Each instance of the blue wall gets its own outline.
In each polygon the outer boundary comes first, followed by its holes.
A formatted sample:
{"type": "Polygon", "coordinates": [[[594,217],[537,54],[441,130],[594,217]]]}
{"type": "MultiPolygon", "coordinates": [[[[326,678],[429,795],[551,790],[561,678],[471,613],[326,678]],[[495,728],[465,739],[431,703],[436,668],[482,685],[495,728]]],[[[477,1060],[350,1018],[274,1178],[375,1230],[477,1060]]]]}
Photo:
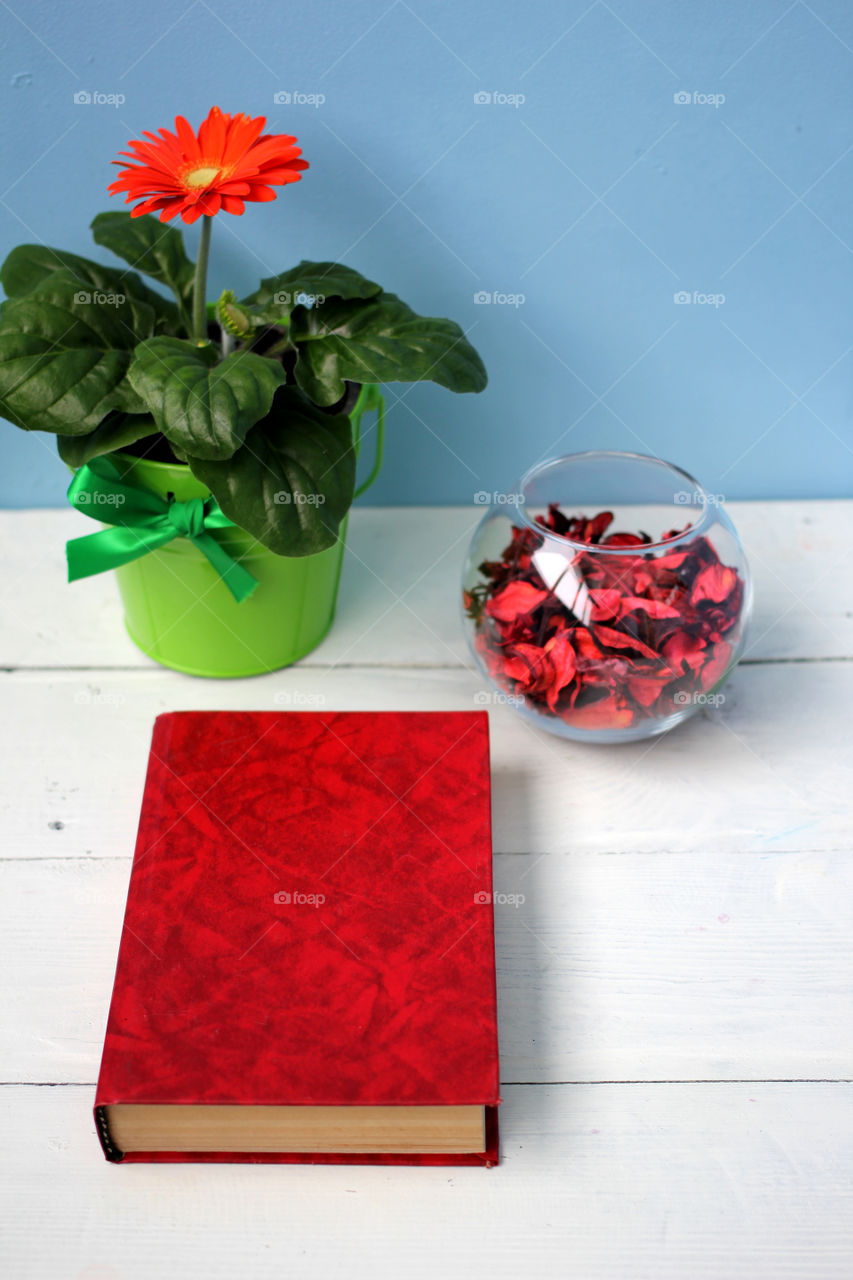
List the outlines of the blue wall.
{"type": "MultiPolygon", "coordinates": [[[[101,209],[121,206],[106,195],[111,160],[127,140],[185,113],[196,126],[211,105],[267,116],[271,131],[296,133],[312,166],[303,182],[242,216],[216,219],[211,290],[249,291],[255,280],[304,258],[340,258],[396,291],[423,313],[451,316],[468,328],[491,373],[484,395],[457,397],[431,385],[392,389],[387,462],[370,500],[388,503],[471,502],[475,491],[504,487],[538,458],[593,447],[627,448],[667,456],[728,497],[848,496],[853,472],[850,395],[853,345],[850,194],[853,165],[853,7],[845,0],[661,0],[520,4],[515,0],[337,0],[311,4],[149,0],[143,4],[33,0],[2,10],[0,253],[23,241],[41,241],[89,254],[88,222],[101,209]],[[121,106],[74,104],[79,91],[124,95],[121,106]],[[326,100],[277,106],[275,93],[298,93],[326,100]],[[516,302],[476,303],[476,294],[515,296],[516,302]]],[[[0,504],[61,504],[67,476],[48,436],[25,435],[1,424],[0,504]]]]}

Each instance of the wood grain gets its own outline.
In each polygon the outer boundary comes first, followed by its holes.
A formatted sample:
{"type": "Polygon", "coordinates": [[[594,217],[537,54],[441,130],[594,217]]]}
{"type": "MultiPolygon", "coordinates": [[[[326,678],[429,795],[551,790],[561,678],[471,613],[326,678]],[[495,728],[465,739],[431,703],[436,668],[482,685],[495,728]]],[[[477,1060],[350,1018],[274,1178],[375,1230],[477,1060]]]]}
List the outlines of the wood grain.
{"type": "Polygon", "coordinates": [[[671,734],[649,741],[612,748],[568,743],[527,724],[514,709],[493,700],[480,677],[461,669],[388,670],[295,668],[246,681],[204,681],[164,671],[38,673],[23,671],[0,676],[6,728],[14,747],[6,766],[6,782],[1,801],[6,852],[18,856],[99,856],[132,854],[152,721],[167,709],[456,709],[489,708],[492,745],[494,848],[500,852],[726,851],[735,853],[848,848],[852,753],[843,707],[853,705],[853,662],[742,665],[729,680],[721,708],[705,710],[671,734]]]}
{"type": "MultiPolygon", "coordinates": [[[[303,662],[303,666],[354,664],[375,666],[462,665],[470,663],[457,608],[462,561],[483,509],[472,504],[471,508],[355,508],[352,516],[336,623],[326,642],[303,662]]],[[[755,609],[748,654],[750,659],[849,657],[853,652],[853,558],[849,555],[853,501],[733,503],[727,507],[741,535],[755,579],[755,609]]],[[[124,633],[116,587],[108,574],[67,585],[64,554],[65,539],[94,531],[94,522],[71,509],[0,513],[0,559],[5,564],[7,600],[16,599],[0,634],[0,667],[152,667],[124,633]]]]}
{"type": "Polygon", "coordinates": [[[299,666],[255,680],[212,682],[175,675],[151,664],[126,638],[110,576],[66,586],[61,543],[92,526],[73,512],[0,513],[0,557],[7,603],[0,639],[4,756],[0,808],[0,1076],[0,1275],[26,1280],[148,1280],[151,1275],[272,1278],[385,1275],[600,1280],[846,1280],[853,1274],[853,863],[850,819],[853,682],[853,502],[732,503],[756,580],[756,609],[746,661],[725,688],[725,702],[662,739],[620,748],[584,747],[552,739],[492,698],[467,655],[456,603],[461,558],[481,510],[355,510],[337,624],[325,644],[299,666]],[[467,709],[489,708],[493,758],[497,946],[503,1090],[503,1165],[495,1169],[106,1165],[95,1135],[91,1112],[153,717],[176,708],[467,709]]]}
{"type": "Polygon", "coordinates": [[[100,1153],[91,1117],[89,1089],[4,1089],[0,1134],[3,1173],[5,1273],[17,1280],[150,1280],[151,1276],[273,1280],[286,1276],[408,1277],[423,1280],[441,1276],[589,1280],[849,1280],[853,1241],[849,1175],[853,1088],[843,1084],[705,1084],[697,1085],[591,1085],[506,1089],[502,1116],[504,1163],[498,1169],[107,1165],[100,1153]]]}
{"type": "MultiPolygon", "coordinates": [[[[712,849],[703,854],[501,855],[496,858],[496,920],[501,1078],[505,1082],[611,1080],[817,1078],[853,1076],[853,1022],[850,1015],[849,981],[853,966],[853,860],[845,853],[721,854],[712,849]]],[[[0,864],[0,959],[6,979],[0,992],[0,1054],[5,1080],[93,1082],[97,1075],[130,868],[130,858],[12,860],[0,864]]]]}

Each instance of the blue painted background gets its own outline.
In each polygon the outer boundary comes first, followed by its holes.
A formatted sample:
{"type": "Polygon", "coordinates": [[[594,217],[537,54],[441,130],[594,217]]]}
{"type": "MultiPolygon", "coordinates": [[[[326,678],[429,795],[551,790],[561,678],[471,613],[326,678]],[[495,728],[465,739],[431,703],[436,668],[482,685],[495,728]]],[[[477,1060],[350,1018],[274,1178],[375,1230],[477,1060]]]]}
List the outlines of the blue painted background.
{"type": "MultiPolygon", "coordinates": [[[[592,447],[629,448],[670,458],[728,497],[849,496],[853,463],[850,423],[853,320],[850,201],[853,166],[853,9],[848,0],[732,0],[518,4],[516,0],[339,0],[310,4],[147,0],[146,4],[12,2],[2,9],[0,253],[29,240],[90,254],[88,222],[109,206],[110,161],[129,138],[172,121],[179,110],[196,126],[212,104],[267,116],[271,131],[297,133],[312,168],[300,184],[238,218],[222,215],[215,224],[211,294],[229,285],[239,292],[303,257],[341,259],[380,281],[423,313],[452,316],[469,330],[492,375],[484,395],[458,397],[431,385],[391,388],[387,464],[369,500],[385,503],[471,502],[476,491],[504,487],[539,458],[592,447]],[[120,106],[74,103],[79,92],[124,96],[120,106]]],[[[28,436],[0,423],[0,504],[61,504],[67,477],[49,436],[28,436]]]]}

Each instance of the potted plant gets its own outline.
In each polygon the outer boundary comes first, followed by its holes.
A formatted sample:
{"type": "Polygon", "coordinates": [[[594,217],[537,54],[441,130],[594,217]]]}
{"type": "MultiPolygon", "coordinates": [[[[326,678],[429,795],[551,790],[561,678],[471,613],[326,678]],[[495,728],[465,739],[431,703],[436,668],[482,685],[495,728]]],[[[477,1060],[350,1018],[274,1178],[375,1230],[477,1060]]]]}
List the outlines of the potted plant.
{"type": "Polygon", "coordinates": [[[0,272],[6,296],[0,315],[0,413],[19,428],[55,433],[60,456],[75,472],[68,494],[72,504],[107,527],[67,544],[71,579],[115,568],[131,636],[144,651],[166,665],[195,674],[234,676],[275,669],[299,658],[319,643],[332,623],[350,503],[374,479],[380,465],[383,405],[378,383],[429,379],[455,392],[480,392],[487,383],[483,364],[457,323],[419,316],[400,299],[346,265],[305,261],[268,279],[242,301],[227,289],[215,305],[206,299],[207,264],[214,217],[243,214],[246,202],[274,200],[274,187],[299,181],[307,166],[292,136],[263,134],[265,119],[226,114],[214,106],[196,134],[185,119],[130,144],[110,193],[124,193],[132,211],[100,213],[91,224],[95,242],[130,265],[117,268],[41,245],[20,245],[9,254],[0,272]],[[355,486],[362,414],[378,412],[376,461],[362,489],[355,486]],[[187,223],[202,222],[197,261],[190,261],[175,216],[187,223]]]}

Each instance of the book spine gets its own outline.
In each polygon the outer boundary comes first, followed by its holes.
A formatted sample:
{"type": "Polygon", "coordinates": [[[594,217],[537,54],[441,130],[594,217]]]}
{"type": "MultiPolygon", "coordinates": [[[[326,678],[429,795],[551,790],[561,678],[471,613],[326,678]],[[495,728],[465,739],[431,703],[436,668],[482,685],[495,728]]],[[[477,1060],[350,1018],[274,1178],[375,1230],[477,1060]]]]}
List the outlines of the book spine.
{"type": "Polygon", "coordinates": [[[121,1162],[125,1154],[113,1143],[110,1132],[107,1115],[107,1107],[100,1105],[96,1105],[94,1111],[96,1130],[107,1160],[116,1163],[121,1162]]]}

